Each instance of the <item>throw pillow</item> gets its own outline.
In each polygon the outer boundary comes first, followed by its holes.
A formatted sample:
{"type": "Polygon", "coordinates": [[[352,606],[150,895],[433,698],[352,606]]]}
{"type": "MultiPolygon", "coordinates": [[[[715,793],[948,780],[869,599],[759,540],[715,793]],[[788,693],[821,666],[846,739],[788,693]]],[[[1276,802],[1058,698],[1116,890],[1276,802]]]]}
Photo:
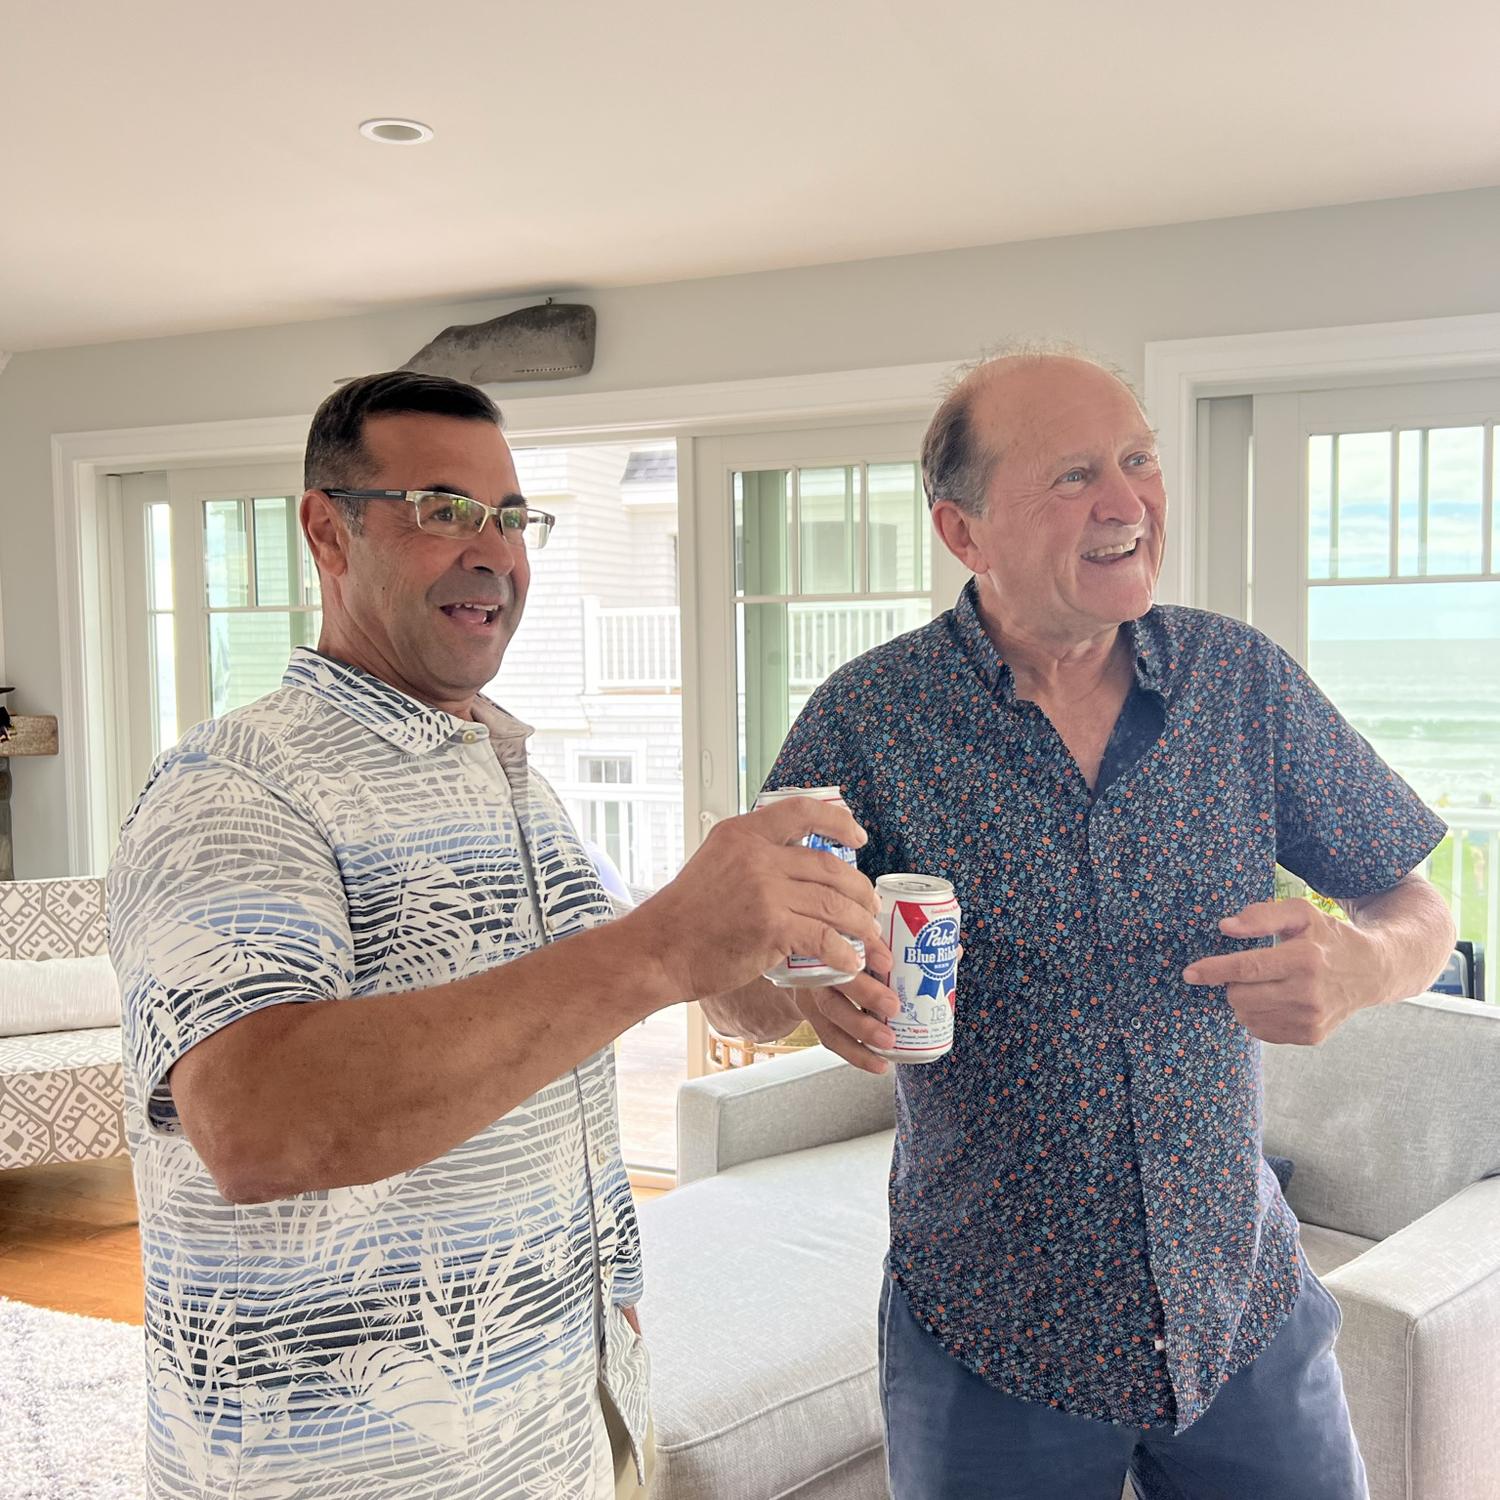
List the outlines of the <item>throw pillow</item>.
{"type": "Polygon", "coordinates": [[[1268,1155],[1264,1158],[1276,1177],[1283,1193],[1287,1190],[1294,1172],[1294,1163],[1291,1159],[1268,1155]]]}
{"type": "Polygon", "coordinates": [[[116,976],[107,954],[42,960],[0,959],[0,1038],[116,1026],[121,1024],[121,1000],[116,976]]]}

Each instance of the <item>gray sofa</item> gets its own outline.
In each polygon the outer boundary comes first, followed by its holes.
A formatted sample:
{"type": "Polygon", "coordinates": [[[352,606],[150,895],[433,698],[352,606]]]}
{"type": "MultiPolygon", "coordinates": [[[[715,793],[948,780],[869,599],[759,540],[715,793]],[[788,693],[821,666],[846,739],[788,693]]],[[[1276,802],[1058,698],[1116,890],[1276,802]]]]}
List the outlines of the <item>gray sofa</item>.
{"type": "MultiPolygon", "coordinates": [[[[107,1157],[124,1152],[123,1069],[119,1026],[0,1038],[0,1170],[107,1157]]],[[[0,882],[0,958],[46,961],[105,953],[104,882],[97,877],[0,882]]]]}
{"type": "MultiPolygon", "coordinates": [[[[679,1189],[640,1208],[647,1276],[642,1316],[653,1359],[653,1397],[660,1470],[653,1500],[881,1500],[886,1494],[875,1368],[875,1309],[887,1230],[885,1190],[893,1127],[891,1082],[852,1070],[820,1048],[685,1084],[679,1095],[679,1189]]],[[[1339,1354],[1375,1500],[1493,1500],[1500,1495],[1500,1175],[1500,1012],[1500,1008],[1431,995],[1360,1013],[1320,1048],[1265,1048],[1266,1149],[1296,1163],[1288,1199],[1301,1220],[1306,1254],[1344,1309],[1339,1354]]]]}

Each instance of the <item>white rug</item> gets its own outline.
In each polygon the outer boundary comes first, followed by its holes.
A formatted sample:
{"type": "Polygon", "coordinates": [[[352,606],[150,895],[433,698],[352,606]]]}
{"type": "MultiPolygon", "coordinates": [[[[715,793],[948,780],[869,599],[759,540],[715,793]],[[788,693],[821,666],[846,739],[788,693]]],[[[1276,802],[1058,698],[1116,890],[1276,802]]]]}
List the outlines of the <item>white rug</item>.
{"type": "Polygon", "coordinates": [[[142,1329],[130,1325],[54,1312],[0,1298],[0,1496],[5,1500],[142,1500],[145,1403],[145,1368],[142,1329]]]}

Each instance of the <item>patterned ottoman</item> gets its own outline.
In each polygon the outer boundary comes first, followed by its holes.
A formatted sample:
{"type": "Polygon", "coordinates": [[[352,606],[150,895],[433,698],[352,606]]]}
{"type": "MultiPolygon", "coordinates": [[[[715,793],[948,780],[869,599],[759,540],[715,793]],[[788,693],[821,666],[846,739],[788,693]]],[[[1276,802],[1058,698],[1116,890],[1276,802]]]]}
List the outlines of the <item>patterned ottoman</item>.
{"type": "MultiPolygon", "coordinates": [[[[124,1152],[122,1037],[117,1027],[0,1038],[0,1169],[107,1157],[124,1152]]],[[[84,877],[0,883],[0,958],[38,960],[95,955],[106,951],[103,879],[84,877]]]]}

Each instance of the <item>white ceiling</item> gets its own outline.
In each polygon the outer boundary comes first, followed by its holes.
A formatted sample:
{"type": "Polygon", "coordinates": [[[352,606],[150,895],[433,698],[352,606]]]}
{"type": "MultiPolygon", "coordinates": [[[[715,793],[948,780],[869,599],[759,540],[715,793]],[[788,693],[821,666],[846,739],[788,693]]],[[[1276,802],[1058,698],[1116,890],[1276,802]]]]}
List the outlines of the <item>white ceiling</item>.
{"type": "Polygon", "coordinates": [[[0,0],[0,351],[337,315],[400,301],[497,296],[668,280],[1500,184],[1500,7],[1491,0],[1265,0],[1224,6],[1197,0],[1035,0],[1025,7],[994,0],[562,0],[507,4],[497,0],[69,0],[0,0]],[[426,147],[375,147],[356,134],[363,118],[414,115],[438,132],[426,147]]]}

